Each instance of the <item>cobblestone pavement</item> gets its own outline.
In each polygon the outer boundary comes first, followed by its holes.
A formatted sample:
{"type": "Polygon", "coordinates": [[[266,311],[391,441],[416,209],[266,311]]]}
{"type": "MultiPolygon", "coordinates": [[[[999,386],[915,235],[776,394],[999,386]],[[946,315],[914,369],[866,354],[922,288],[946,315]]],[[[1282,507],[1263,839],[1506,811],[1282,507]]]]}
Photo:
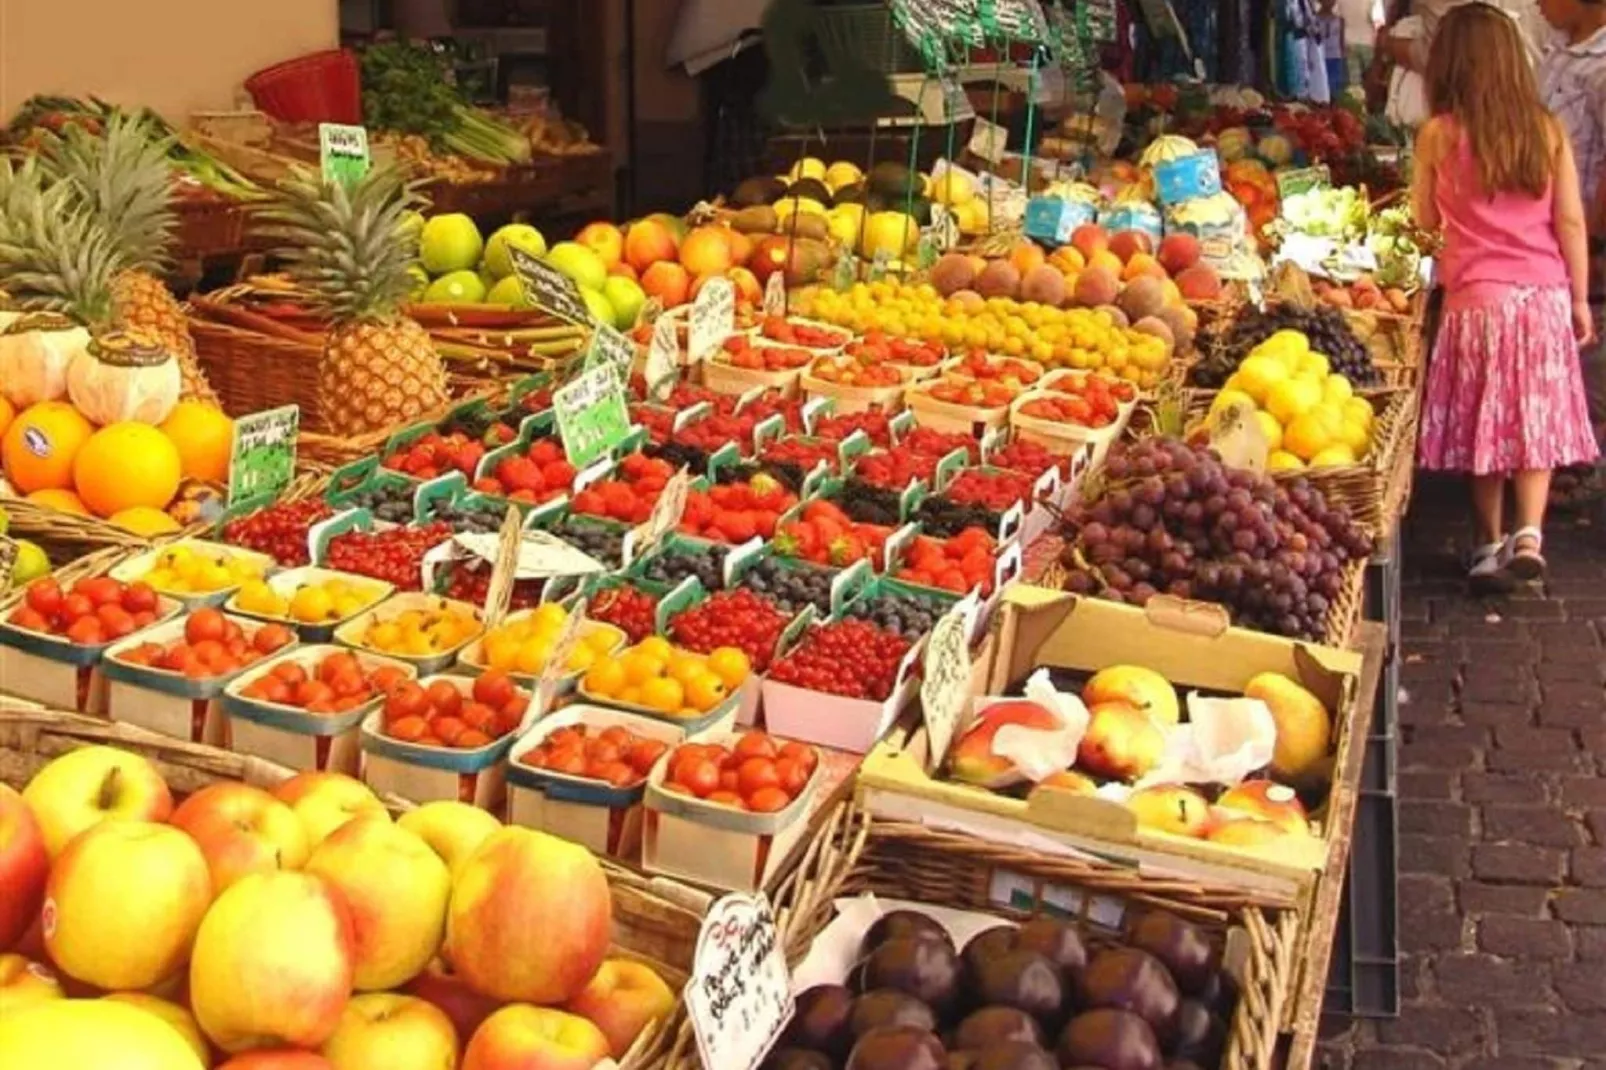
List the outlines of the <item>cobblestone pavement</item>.
{"type": "Polygon", "coordinates": [[[1546,591],[1500,601],[1468,599],[1449,549],[1467,544],[1458,488],[1430,483],[1419,488],[1405,536],[1399,767],[1399,912],[1403,1010],[1397,1021],[1327,1021],[1319,1063],[1335,1070],[1606,1070],[1606,510],[1587,517],[1552,516],[1545,537],[1551,576],[1546,591]]]}

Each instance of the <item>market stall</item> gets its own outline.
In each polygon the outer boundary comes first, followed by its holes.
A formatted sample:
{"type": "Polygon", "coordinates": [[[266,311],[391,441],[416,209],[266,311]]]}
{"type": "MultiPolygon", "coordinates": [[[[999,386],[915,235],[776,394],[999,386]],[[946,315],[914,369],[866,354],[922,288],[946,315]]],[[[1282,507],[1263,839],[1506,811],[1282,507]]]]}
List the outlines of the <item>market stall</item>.
{"type": "MultiPolygon", "coordinates": [[[[1387,784],[1398,605],[1375,580],[1409,496],[1422,359],[1423,236],[1339,164],[1388,173],[1331,114],[1143,90],[1113,139],[1092,120],[1052,128],[1066,161],[976,112],[963,150],[872,161],[812,154],[711,196],[684,217],[600,218],[560,242],[527,224],[481,225],[376,151],[345,172],[263,174],[248,231],[282,270],[196,297],[160,336],[128,296],[125,200],[95,196],[98,175],[141,190],[140,211],[170,233],[169,146],[113,116],[0,172],[0,203],[30,208],[8,236],[29,270],[0,272],[16,311],[0,340],[9,531],[0,548],[0,782],[0,819],[25,829],[0,949],[38,966],[19,1001],[49,1005],[62,990],[146,990],[181,970],[188,984],[115,1011],[69,999],[0,1024],[0,1054],[23,1058],[68,1035],[85,1066],[113,1046],[188,1069],[273,1046],[313,1049],[342,1069],[426,1051],[438,1064],[757,1068],[973,1067],[1309,1067],[1330,964],[1346,894],[1377,876],[1349,866],[1387,784]],[[141,872],[122,903],[86,898],[89,873],[141,872]],[[189,1044],[148,1028],[151,1013],[183,1025],[189,1044]],[[111,814],[161,830],[141,841],[111,814]]],[[[205,149],[240,172],[294,151],[298,131],[272,122],[251,157],[215,127],[205,149]]]]}

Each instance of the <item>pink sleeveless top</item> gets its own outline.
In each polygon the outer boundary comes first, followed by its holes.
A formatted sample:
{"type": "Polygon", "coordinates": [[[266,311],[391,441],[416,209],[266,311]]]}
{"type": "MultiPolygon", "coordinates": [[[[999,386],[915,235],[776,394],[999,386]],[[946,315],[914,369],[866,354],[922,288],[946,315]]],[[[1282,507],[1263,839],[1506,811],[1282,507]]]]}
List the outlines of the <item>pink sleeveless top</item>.
{"type": "Polygon", "coordinates": [[[1569,278],[1552,221],[1553,187],[1535,199],[1522,193],[1500,192],[1491,197],[1483,191],[1472,156],[1469,139],[1458,133],[1456,148],[1436,169],[1434,194],[1444,231],[1444,245],[1439,265],[1442,281],[1451,294],[1481,284],[1536,286],[1568,285],[1569,278]]]}

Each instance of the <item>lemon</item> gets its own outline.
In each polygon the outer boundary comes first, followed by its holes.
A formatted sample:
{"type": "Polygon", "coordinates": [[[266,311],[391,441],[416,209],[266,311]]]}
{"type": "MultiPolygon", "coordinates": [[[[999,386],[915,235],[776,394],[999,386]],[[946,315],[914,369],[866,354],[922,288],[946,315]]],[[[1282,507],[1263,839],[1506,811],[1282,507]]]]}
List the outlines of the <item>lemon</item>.
{"type": "Polygon", "coordinates": [[[1283,450],[1277,450],[1269,454],[1267,460],[1267,471],[1288,471],[1301,469],[1305,467],[1304,462],[1298,457],[1293,454],[1283,450]]]}
{"type": "Polygon", "coordinates": [[[1274,333],[1263,345],[1289,350],[1300,355],[1310,352],[1309,340],[1304,333],[1290,329],[1283,329],[1274,333]]]}
{"type": "Polygon", "coordinates": [[[1239,380],[1241,389],[1258,405],[1264,405],[1272,387],[1288,378],[1287,369],[1274,358],[1262,355],[1246,357],[1233,377],[1239,380]]]}
{"type": "Polygon", "coordinates": [[[261,579],[244,584],[236,597],[238,607],[247,612],[270,616],[283,615],[286,608],[284,601],[269,584],[261,579]]]}
{"type": "Polygon", "coordinates": [[[1375,416],[1372,406],[1365,398],[1353,397],[1343,402],[1343,411],[1347,419],[1360,423],[1364,426],[1370,428],[1375,416]]]}
{"type": "Polygon", "coordinates": [[[1347,446],[1341,443],[1336,443],[1325,448],[1309,458],[1310,467],[1320,467],[1350,465],[1356,463],[1356,457],[1353,451],[1347,446]]]}
{"type": "Polygon", "coordinates": [[[297,621],[312,622],[333,619],[334,599],[330,592],[324,586],[308,585],[298,588],[290,600],[289,612],[297,621]]]}
{"type": "Polygon", "coordinates": [[[1330,446],[1333,436],[1321,414],[1311,411],[1298,416],[1284,428],[1283,448],[1303,460],[1309,461],[1330,446]]]}
{"type": "Polygon", "coordinates": [[[1371,439],[1370,431],[1368,427],[1354,420],[1346,418],[1341,422],[1337,437],[1340,442],[1346,446],[1358,457],[1364,456],[1369,450],[1371,439]]]}
{"type": "Polygon", "coordinates": [[[1338,405],[1342,405],[1346,401],[1353,397],[1353,387],[1347,378],[1338,374],[1329,374],[1323,383],[1323,395],[1324,401],[1338,405]]]}
{"type": "Polygon", "coordinates": [[[532,612],[528,620],[533,626],[543,629],[550,628],[559,628],[566,622],[568,614],[564,607],[556,603],[547,602],[537,606],[532,612]]]}
{"type": "Polygon", "coordinates": [[[824,181],[828,171],[827,165],[821,159],[814,157],[804,157],[796,162],[788,171],[786,177],[788,182],[796,181],[801,178],[807,178],[824,181]]]}
{"type": "Polygon", "coordinates": [[[1319,403],[1321,399],[1321,387],[1313,382],[1301,379],[1287,379],[1275,384],[1269,392],[1265,408],[1274,417],[1287,429],[1289,424],[1319,403]]]}
{"type": "Polygon", "coordinates": [[[1242,407],[1246,406],[1251,410],[1256,409],[1256,400],[1246,392],[1234,389],[1223,389],[1212,402],[1208,413],[1212,417],[1231,407],[1242,407]]]}
{"type": "Polygon", "coordinates": [[[1309,352],[1299,358],[1299,374],[1311,377],[1320,380],[1325,380],[1330,373],[1330,365],[1327,357],[1321,353],[1309,352]]]}
{"type": "Polygon", "coordinates": [[[1283,436],[1283,429],[1280,423],[1270,413],[1259,411],[1254,414],[1267,445],[1268,451],[1278,451],[1281,447],[1283,436]]]}

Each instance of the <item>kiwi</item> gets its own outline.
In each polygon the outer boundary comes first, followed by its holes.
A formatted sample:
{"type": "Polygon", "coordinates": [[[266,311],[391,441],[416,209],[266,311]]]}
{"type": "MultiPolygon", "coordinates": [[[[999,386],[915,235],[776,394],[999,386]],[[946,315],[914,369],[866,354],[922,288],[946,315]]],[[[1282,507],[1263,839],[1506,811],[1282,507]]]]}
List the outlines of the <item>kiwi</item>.
{"type": "Polygon", "coordinates": [[[838,205],[849,203],[865,203],[868,191],[863,181],[857,181],[839,188],[834,195],[833,204],[838,205]]]}
{"type": "Polygon", "coordinates": [[[791,183],[786,192],[787,196],[812,199],[827,207],[833,205],[833,199],[830,189],[822,181],[811,178],[801,178],[791,183]]]}
{"type": "Polygon", "coordinates": [[[786,185],[774,176],[753,176],[742,181],[736,188],[731,197],[732,204],[739,208],[745,208],[769,204],[786,194],[786,185]]]}
{"type": "Polygon", "coordinates": [[[870,189],[887,197],[900,198],[908,196],[914,177],[906,166],[892,161],[885,161],[874,165],[865,181],[870,189]]]}
{"type": "Polygon", "coordinates": [[[830,231],[827,219],[811,211],[797,212],[777,227],[777,231],[783,234],[812,240],[823,241],[829,237],[830,231]]]}
{"type": "Polygon", "coordinates": [[[774,233],[778,227],[778,217],[776,211],[766,203],[742,208],[731,219],[730,224],[733,229],[743,234],[766,233],[774,233]]]}

